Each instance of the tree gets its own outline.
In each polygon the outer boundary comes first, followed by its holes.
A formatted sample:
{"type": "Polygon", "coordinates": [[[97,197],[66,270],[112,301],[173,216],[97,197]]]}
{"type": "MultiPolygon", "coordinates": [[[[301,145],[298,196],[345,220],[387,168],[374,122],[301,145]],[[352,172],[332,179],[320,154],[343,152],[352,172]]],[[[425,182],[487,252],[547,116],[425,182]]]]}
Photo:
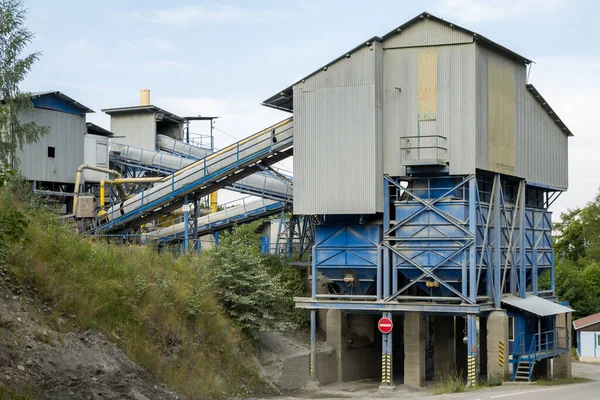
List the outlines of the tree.
{"type": "Polygon", "coordinates": [[[34,37],[33,33],[24,26],[26,13],[21,0],[0,0],[0,166],[8,164],[13,167],[17,165],[16,153],[17,149],[21,149],[25,143],[29,144],[34,142],[49,131],[48,127],[38,125],[32,122],[21,124],[19,118],[21,113],[33,110],[33,105],[30,93],[20,91],[19,86],[41,54],[36,52],[24,56],[23,53],[34,37]]]}
{"type": "Polygon", "coordinates": [[[303,283],[299,273],[291,267],[283,265],[277,260],[261,254],[260,249],[260,237],[254,232],[259,222],[249,224],[237,226],[231,232],[222,232],[219,246],[210,253],[210,262],[211,274],[217,291],[216,295],[225,310],[241,330],[253,339],[258,338],[259,332],[265,330],[275,330],[282,331],[296,328],[301,321],[301,315],[294,310],[293,297],[302,295],[303,283]]]}
{"type": "MultiPolygon", "coordinates": [[[[583,207],[561,214],[561,221],[554,225],[554,248],[556,256],[555,275],[556,293],[560,300],[568,301],[575,310],[575,317],[577,318],[600,312],[600,192],[593,200],[583,207]]],[[[550,284],[549,276],[542,276],[539,283],[548,290],[550,284]]]]}

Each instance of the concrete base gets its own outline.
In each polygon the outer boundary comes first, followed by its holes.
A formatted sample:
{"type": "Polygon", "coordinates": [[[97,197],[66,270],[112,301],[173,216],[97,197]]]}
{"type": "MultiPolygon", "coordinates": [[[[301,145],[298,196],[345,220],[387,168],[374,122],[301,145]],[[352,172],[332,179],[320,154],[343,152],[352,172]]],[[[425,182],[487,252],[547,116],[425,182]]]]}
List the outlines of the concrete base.
{"type": "Polygon", "coordinates": [[[452,371],[454,367],[455,352],[454,325],[454,318],[452,317],[436,316],[434,322],[434,375],[435,379],[439,379],[449,375],[452,371]]]}
{"type": "Polygon", "coordinates": [[[404,348],[405,352],[404,367],[404,384],[411,387],[420,388],[425,386],[426,374],[426,329],[424,316],[419,312],[406,312],[404,320],[404,348]]]}
{"type": "MultiPolygon", "coordinates": [[[[571,354],[568,352],[552,360],[553,370],[553,378],[569,378],[572,376],[571,363],[571,354]]],[[[556,324],[557,328],[562,328],[566,327],[570,332],[560,332],[558,342],[560,347],[570,349],[571,339],[572,313],[567,313],[566,315],[560,314],[556,316],[556,324]]]]}
{"type": "MultiPolygon", "coordinates": [[[[328,310],[326,326],[327,336],[326,341],[335,351],[335,373],[337,382],[344,382],[377,377],[381,374],[381,356],[380,349],[374,345],[376,321],[373,315],[358,315],[354,314],[346,316],[341,310],[328,310]]],[[[317,363],[317,375],[322,367],[317,363]]]]}
{"type": "Polygon", "coordinates": [[[503,380],[507,379],[509,375],[508,344],[508,317],[505,311],[492,311],[487,318],[487,369],[488,379],[499,379],[503,380]],[[504,367],[500,367],[499,362],[500,357],[499,342],[504,343],[504,367]]]}

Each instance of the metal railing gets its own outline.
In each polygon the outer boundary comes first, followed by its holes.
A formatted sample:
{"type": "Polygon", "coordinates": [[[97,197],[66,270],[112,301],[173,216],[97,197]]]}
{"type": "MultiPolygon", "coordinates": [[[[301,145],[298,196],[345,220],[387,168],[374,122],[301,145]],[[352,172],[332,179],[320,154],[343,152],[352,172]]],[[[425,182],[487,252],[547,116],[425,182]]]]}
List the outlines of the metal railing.
{"type": "Polygon", "coordinates": [[[418,165],[445,165],[447,161],[447,141],[446,137],[439,135],[419,135],[415,136],[406,136],[400,137],[401,141],[401,150],[403,153],[403,162],[405,166],[418,165]]]}
{"type": "MultiPolygon", "coordinates": [[[[226,185],[220,182],[225,178],[263,159],[272,158],[272,164],[292,154],[286,153],[293,143],[293,126],[290,118],[208,156],[167,177],[120,204],[109,208],[106,215],[109,220],[98,228],[102,230],[122,225],[135,219],[143,217],[148,221],[148,214],[154,210],[168,206],[174,210],[183,202],[183,198],[186,194],[198,191],[206,194],[226,185]],[[274,157],[280,151],[284,152],[278,157],[274,157]]],[[[240,179],[248,175],[241,175],[240,179]]]]}
{"type": "MultiPolygon", "coordinates": [[[[252,199],[247,197],[239,200],[235,200],[219,206],[224,208],[214,213],[208,213],[198,210],[198,235],[204,235],[218,229],[224,229],[236,223],[244,223],[269,216],[277,213],[290,206],[285,203],[262,199],[252,199]]],[[[173,224],[172,221],[166,221],[157,225],[155,230],[147,234],[149,238],[156,240],[163,239],[169,241],[182,239],[185,232],[185,222],[179,221],[173,224]]],[[[189,212],[190,218],[192,218],[193,212],[189,212]]]]}

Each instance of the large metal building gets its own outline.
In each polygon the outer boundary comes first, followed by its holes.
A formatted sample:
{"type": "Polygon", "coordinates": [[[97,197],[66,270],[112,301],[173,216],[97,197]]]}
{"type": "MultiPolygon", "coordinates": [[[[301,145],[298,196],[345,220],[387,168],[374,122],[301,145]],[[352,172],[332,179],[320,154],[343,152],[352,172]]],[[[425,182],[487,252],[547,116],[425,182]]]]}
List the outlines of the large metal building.
{"type": "MultiPolygon", "coordinates": [[[[395,379],[411,386],[423,387],[426,377],[448,374],[451,368],[464,371],[472,384],[476,384],[476,364],[482,376],[531,380],[536,374],[546,375],[552,358],[558,375],[567,370],[570,309],[555,302],[550,204],[568,185],[568,137],[573,135],[527,78],[530,60],[478,34],[424,12],[384,36],[369,39],[268,99],[263,105],[294,113],[294,214],[319,215],[312,260],[312,298],[297,299],[296,306],[310,309],[313,345],[316,338],[317,318],[337,352],[337,381],[360,377],[381,377],[383,387],[392,387],[395,379]],[[370,321],[374,313],[394,320],[394,332],[379,335],[370,321]],[[349,345],[357,335],[368,338],[372,349],[381,353],[381,363],[371,363],[374,353],[349,345]],[[539,284],[540,276],[549,276],[549,287],[539,284]]],[[[327,380],[329,375],[319,370],[313,346],[311,369],[312,380],[327,380]]]]}
{"type": "Polygon", "coordinates": [[[373,37],[267,100],[262,104],[294,113],[295,123],[294,165],[296,193],[294,208],[296,214],[355,214],[383,212],[381,173],[401,177],[407,175],[407,168],[424,165],[447,167],[450,175],[468,175],[479,169],[525,178],[529,184],[565,190],[568,186],[567,169],[567,137],[572,134],[532,85],[526,83],[527,67],[531,61],[475,33],[424,13],[382,37],[373,37]]]}

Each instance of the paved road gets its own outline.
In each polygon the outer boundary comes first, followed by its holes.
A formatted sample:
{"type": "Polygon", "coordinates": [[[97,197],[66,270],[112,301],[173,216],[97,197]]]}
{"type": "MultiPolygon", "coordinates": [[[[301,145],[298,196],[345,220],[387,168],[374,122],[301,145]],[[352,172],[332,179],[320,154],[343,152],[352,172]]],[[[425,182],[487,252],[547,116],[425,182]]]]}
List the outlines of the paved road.
{"type": "Polygon", "coordinates": [[[321,400],[346,399],[350,398],[357,399],[384,400],[396,399],[409,400],[538,400],[591,400],[600,399],[600,364],[573,363],[573,375],[593,380],[585,383],[554,386],[542,386],[522,384],[507,384],[503,386],[483,389],[471,392],[439,395],[431,395],[431,391],[427,389],[418,391],[407,389],[402,385],[397,387],[396,391],[382,395],[377,391],[378,383],[374,382],[363,381],[329,385],[314,391],[301,391],[295,394],[277,397],[280,400],[302,400],[317,399],[321,400]]]}
{"type": "Polygon", "coordinates": [[[465,393],[449,396],[439,396],[438,399],[453,399],[476,400],[498,399],[505,400],[552,400],[557,399],[580,400],[590,400],[600,398],[600,382],[590,382],[586,383],[544,387],[532,386],[511,391],[505,391],[499,392],[495,391],[474,393],[465,393]]]}

